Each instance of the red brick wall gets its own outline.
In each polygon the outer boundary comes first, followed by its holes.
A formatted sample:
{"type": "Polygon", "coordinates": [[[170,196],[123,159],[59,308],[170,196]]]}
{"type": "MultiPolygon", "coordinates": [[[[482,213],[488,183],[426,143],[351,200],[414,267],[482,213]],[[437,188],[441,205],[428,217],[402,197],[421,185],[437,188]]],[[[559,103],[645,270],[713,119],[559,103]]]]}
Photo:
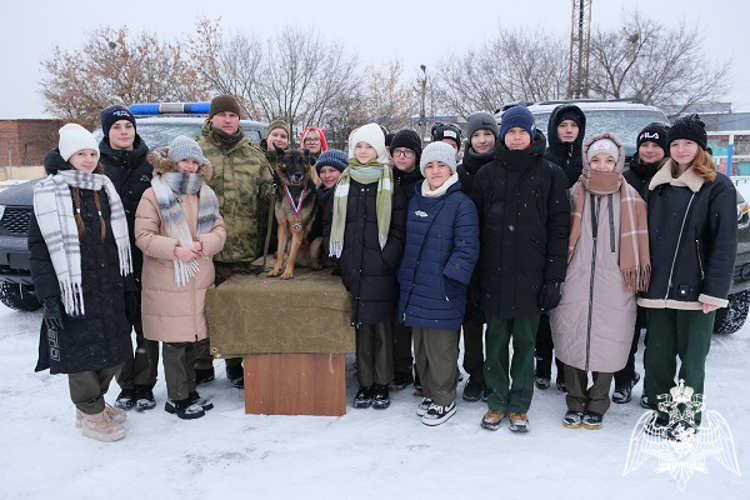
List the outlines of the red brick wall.
{"type": "Polygon", "coordinates": [[[58,142],[58,130],[63,124],[62,120],[48,119],[0,120],[0,166],[9,166],[9,152],[13,166],[42,165],[44,156],[52,149],[56,147],[58,142]]]}

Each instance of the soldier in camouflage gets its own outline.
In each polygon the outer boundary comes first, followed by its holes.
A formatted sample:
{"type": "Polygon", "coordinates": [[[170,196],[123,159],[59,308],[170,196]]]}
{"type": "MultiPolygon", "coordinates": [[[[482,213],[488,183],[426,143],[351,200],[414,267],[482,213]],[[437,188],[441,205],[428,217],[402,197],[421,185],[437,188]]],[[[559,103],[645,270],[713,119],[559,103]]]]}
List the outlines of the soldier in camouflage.
{"type": "MultiPolygon", "coordinates": [[[[227,234],[227,239],[223,251],[214,257],[217,286],[233,275],[250,273],[257,270],[251,263],[262,254],[273,179],[268,161],[263,152],[252,145],[239,124],[241,113],[240,105],[232,95],[221,95],[211,101],[209,116],[202,129],[202,136],[197,140],[204,153],[213,165],[214,173],[208,184],[216,194],[227,234]]],[[[199,342],[195,366],[197,383],[206,382],[215,378],[208,340],[199,342]]],[[[226,360],[226,376],[236,388],[244,387],[243,372],[240,358],[226,360]]]]}

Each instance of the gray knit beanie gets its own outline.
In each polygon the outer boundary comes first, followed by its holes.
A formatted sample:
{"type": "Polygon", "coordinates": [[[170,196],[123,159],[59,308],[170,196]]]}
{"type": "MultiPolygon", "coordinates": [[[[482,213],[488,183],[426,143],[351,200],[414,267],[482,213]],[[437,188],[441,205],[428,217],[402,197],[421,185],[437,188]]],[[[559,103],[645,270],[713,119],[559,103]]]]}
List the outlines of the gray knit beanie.
{"type": "Polygon", "coordinates": [[[456,173],[456,151],[454,147],[449,144],[442,142],[432,142],[423,150],[420,162],[420,171],[423,177],[425,174],[425,167],[430,163],[434,161],[442,162],[450,167],[452,173],[456,173]]]}
{"type": "Polygon", "coordinates": [[[477,130],[484,129],[490,131],[495,137],[497,139],[499,133],[497,123],[493,115],[486,112],[475,112],[470,115],[467,120],[467,137],[470,141],[473,135],[477,130]]]}
{"type": "Polygon", "coordinates": [[[175,163],[187,159],[192,159],[196,161],[201,165],[204,165],[206,161],[203,155],[203,151],[196,141],[183,135],[179,135],[173,140],[169,146],[168,151],[168,158],[175,163]]]}

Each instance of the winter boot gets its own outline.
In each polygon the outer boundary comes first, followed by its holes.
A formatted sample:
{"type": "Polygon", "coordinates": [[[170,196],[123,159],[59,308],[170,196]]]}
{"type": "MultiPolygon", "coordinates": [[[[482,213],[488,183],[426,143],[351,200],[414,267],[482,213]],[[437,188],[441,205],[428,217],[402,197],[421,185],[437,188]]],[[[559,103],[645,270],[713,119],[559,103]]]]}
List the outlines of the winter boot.
{"type": "Polygon", "coordinates": [[[383,385],[375,384],[373,391],[373,401],[372,405],[374,409],[387,409],[390,405],[391,402],[389,394],[389,390],[387,385],[383,385]]]}
{"type": "Polygon", "coordinates": [[[483,389],[481,398],[483,402],[487,402],[489,397],[491,393],[492,392],[490,388],[485,384],[483,389]]]}
{"type": "Polygon", "coordinates": [[[124,427],[113,419],[110,412],[106,409],[95,415],[82,414],[81,426],[83,435],[92,439],[104,442],[110,442],[117,441],[124,438],[126,434],[124,427]]]}
{"type": "Polygon", "coordinates": [[[436,426],[442,424],[453,416],[456,412],[456,406],[455,401],[446,406],[432,404],[426,414],[422,418],[422,423],[429,426],[436,426]]]}
{"type": "Polygon", "coordinates": [[[204,416],[205,412],[201,406],[193,401],[189,398],[174,401],[170,399],[167,400],[165,404],[165,411],[171,414],[175,414],[181,419],[185,419],[187,420],[200,418],[204,416]]]}
{"type": "Polygon", "coordinates": [[[505,416],[505,412],[492,410],[490,408],[485,414],[481,422],[481,427],[488,430],[495,431],[500,427],[502,421],[505,416]]]}
{"type": "Polygon", "coordinates": [[[563,421],[563,426],[567,428],[574,429],[580,428],[581,426],[584,413],[579,411],[568,411],[565,415],[563,421]]]}
{"type": "Polygon", "coordinates": [[[509,429],[513,432],[518,433],[524,433],[528,432],[529,428],[529,422],[528,417],[526,413],[510,413],[509,419],[510,423],[509,429]]]}
{"type": "Polygon", "coordinates": [[[650,404],[649,406],[648,398],[645,387],[644,387],[640,400],[640,406],[646,409],[651,409],[650,404]]]}
{"type": "Polygon", "coordinates": [[[208,369],[201,369],[195,368],[196,382],[196,386],[201,384],[206,383],[215,379],[215,372],[213,366],[208,369]]]}
{"type": "Polygon", "coordinates": [[[597,430],[601,428],[603,420],[603,415],[599,413],[590,411],[586,411],[583,416],[582,422],[582,426],[587,429],[593,430],[597,430]]]}
{"type": "Polygon", "coordinates": [[[240,364],[236,365],[226,366],[226,377],[234,387],[240,389],[244,388],[244,371],[242,366],[243,365],[240,364]]]}
{"type": "Polygon", "coordinates": [[[390,387],[391,390],[402,390],[414,383],[414,378],[411,373],[396,373],[393,381],[391,382],[390,387]]]}
{"type": "Polygon", "coordinates": [[[475,402],[480,400],[482,396],[482,393],[485,387],[484,383],[480,382],[474,378],[470,377],[467,383],[464,388],[463,394],[462,396],[463,400],[470,402],[475,402]]]}
{"type": "Polygon", "coordinates": [[[189,399],[194,403],[199,405],[204,411],[208,411],[214,408],[213,404],[210,400],[206,398],[202,398],[196,390],[188,395],[189,399]]]}
{"type": "Polygon", "coordinates": [[[640,374],[637,372],[635,372],[634,379],[622,386],[616,387],[614,392],[612,396],[612,401],[617,404],[625,404],[631,401],[632,397],[632,388],[637,384],[640,379],[640,374]]]}
{"type": "Polygon", "coordinates": [[[549,377],[535,376],[535,384],[537,388],[541,390],[545,390],[549,388],[550,386],[551,380],[549,377]]]}
{"type": "Polygon", "coordinates": [[[115,406],[124,410],[129,410],[134,408],[136,404],[136,393],[135,389],[123,389],[119,394],[116,399],[115,406]]]}
{"type": "Polygon", "coordinates": [[[416,414],[421,417],[425,415],[428,411],[430,407],[433,403],[433,400],[429,398],[425,397],[419,404],[417,409],[416,414]]]}
{"type": "Polygon", "coordinates": [[[556,386],[557,390],[561,392],[566,393],[568,392],[564,378],[560,377],[558,377],[556,381],[556,386]]]}
{"type": "Polygon", "coordinates": [[[371,407],[373,404],[373,391],[372,386],[368,387],[364,387],[359,389],[354,399],[353,403],[353,407],[357,409],[362,409],[371,407]]]}
{"type": "Polygon", "coordinates": [[[146,386],[136,386],[136,405],[135,407],[136,411],[142,411],[149,410],[155,408],[156,404],[154,396],[152,391],[150,387],[146,386]]]}
{"type": "MultiPolygon", "coordinates": [[[[104,411],[109,413],[110,418],[116,422],[116,423],[121,424],[127,419],[127,413],[123,410],[119,408],[112,407],[111,405],[105,403],[105,409],[104,411]]],[[[80,410],[76,409],[76,415],[75,424],[76,428],[81,428],[83,425],[84,414],[80,410]]]]}

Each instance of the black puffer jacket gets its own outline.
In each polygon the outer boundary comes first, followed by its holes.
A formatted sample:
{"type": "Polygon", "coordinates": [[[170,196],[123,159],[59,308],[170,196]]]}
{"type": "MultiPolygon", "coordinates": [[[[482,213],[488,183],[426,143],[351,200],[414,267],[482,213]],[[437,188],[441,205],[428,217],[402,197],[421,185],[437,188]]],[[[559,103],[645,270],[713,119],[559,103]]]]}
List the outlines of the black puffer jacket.
{"type": "Polygon", "coordinates": [[[153,173],[153,168],[148,162],[146,158],[149,149],[145,142],[136,134],[133,151],[114,150],[106,137],[101,140],[99,145],[100,153],[100,162],[104,168],[106,174],[113,183],[121,198],[127,219],[130,237],[134,269],[134,275],[139,285],[142,269],[143,257],[142,253],[134,243],[134,226],[136,210],[143,194],[149,187],[153,173]]]}
{"type": "MultiPolygon", "coordinates": [[[[396,276],[404,252],[407,202],[400,186],[396,184],[394,188],[391,222],[387,243],[381,250],[378,236],[376,207],[377,183],[365,185],[351,180],[348,198],[344,242],[342,254],[338,261],[343,283],[352,296],[352,324],[374,324],[391,321],[395,316],[400,292],[396,276]]],[[[324,239],[323,248],[328,252],[333,210],[333,200],[328,205],[324,219],[324,239]]]]}
{"type": "Polygon", "coordinates": [[[647,195],[649,236],[652,267],[649,290],[638,301],[639,305],[650,308],[688,309],[697,310],[701,308],[701,302],[725,307],[735,263],[737,241],[736,190],[731,180],[722,174],[717,174],[715,182],[707,183],[690,169],[675,180],[671,177],[672,160],[665,163],[651,181],[647,195]]]}
{"type": "Polygon", "coordinates": [[[477,153],[469,146],[465,151],[463,162],[457,166],[457,171],[462,188],[462,192],[470,196],[472,195],[474,182],[474,178],[482,167],[495,159],[495,154],[493,150],[487,153],[477,153]]]}
{"type": "Polygon", "coordinates": [[[412,172],[404,172],[395,167],[392,167],[395,183],[400,185],[403,192],[406,197],[407,204],[415,195],[415,187],[418,182],[424,179],[418,165],[412,172]]]}
{"type": "Polygon", "coordinates": [[[653,164],[643,163],[636,152],[629,163],[629,169],[623,173],[623,176],[630,185],[637,190],[641,197],[645,199],[648,191],[648,187],[651,180],[656,173],[669,158],[665,158],[658,162],[653,164]]]}
{"type": "MultiPolygon", "coordinates": [[[[80,190],[81,215],[85,226],[85,234],[80,237],[83,294],[85,314],[81,317],[69,317],[62,306],[64,329],[57,337],[59,345],[59,359],[50,356],[47,330],[43,323],[40,341],[40,356],[36,370],[51,369],[51,373],[76,373],[114,367],[132,358],[132,349],[130,335],[130,324],[126,317],[125,295],[126,279],[120,275],[118,252],[111,228],[109,200],[103,188],[98,194],[103,217],[106,223],[106,240],[101,240],[101,226],[92,190],[80,190]]],[[[60,290],[56,274],[46,245],[35,217],[31,217],[29,229],[30,266],[36,294],[41,301],[49,297],[60,297],[60,290]]],[[[70,168],[56,149],[45,157],[45,170],[49,173],[70,168]]]]}
{"type": "Polygon", "coordinates": [[[477,207],[480,223],[481,250],[478,270],[481,292],[481,305],[485,313],[497,315],[503,320],[542,313],[538,304],[539,291],[546,280],[564,281],[566,274],[569,230],[570,204],[565,176],[561,168],[543,159],[545,138],[538,130],[534,142],[527,150],[511,152],[503,147],[497,149],[497,160],[483,167],[477,175],[472,197],[477,207]]]}
{"type": "Polygon", "coordinates": [[[562,168],[566,175],[568,182],[568,187],[572,187],[579,178],[582,172],[582,146],[584,139],[586,124],[586,118],[581,109],[574,105],[570,104],[564,104],[556,107],[551,114],[548,124],[548,136],[549,146],[545,152],[544,157],[548,160],[562,168]],[[565,143],[560,140],[556,130],[562,119],[562,114],[573,112],[579,116],[579,133],[576,139],[573,143],[565,143]]]}

